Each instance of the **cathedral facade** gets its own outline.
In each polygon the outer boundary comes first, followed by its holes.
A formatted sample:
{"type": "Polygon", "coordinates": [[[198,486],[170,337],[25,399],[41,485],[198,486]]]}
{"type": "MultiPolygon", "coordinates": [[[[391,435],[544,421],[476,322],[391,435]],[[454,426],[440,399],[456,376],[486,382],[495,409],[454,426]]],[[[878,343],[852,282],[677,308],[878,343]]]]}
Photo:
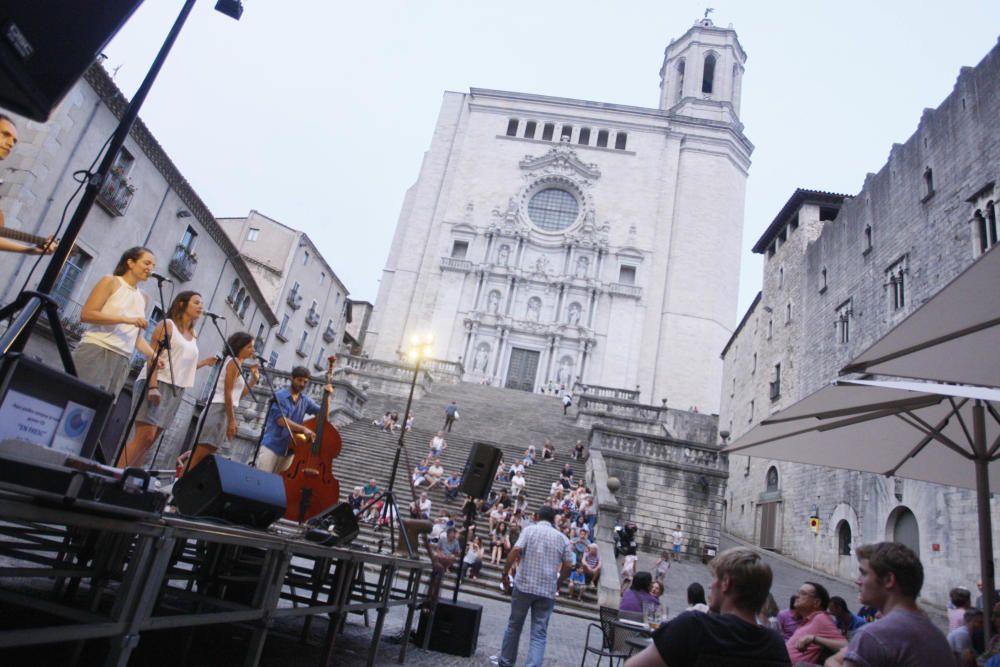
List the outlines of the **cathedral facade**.
{"type": "Polygon", "coordinates": [[[746,57],[735,32],[703,19],[665,49],[658,109],[473,88],[469,93],[446,93],[430,146],[415,184],[407,192],[383,274],[365,346],[371,357],[396,360],[412,334],[433,333],[436,357],[464,363],[465,379],[531,391],[579,383],[640,390],[640,400],[717,413],[722,367],[719,355],[735,326],[745,187],[752,149],[739,120],[740,91],[746,57]]]}

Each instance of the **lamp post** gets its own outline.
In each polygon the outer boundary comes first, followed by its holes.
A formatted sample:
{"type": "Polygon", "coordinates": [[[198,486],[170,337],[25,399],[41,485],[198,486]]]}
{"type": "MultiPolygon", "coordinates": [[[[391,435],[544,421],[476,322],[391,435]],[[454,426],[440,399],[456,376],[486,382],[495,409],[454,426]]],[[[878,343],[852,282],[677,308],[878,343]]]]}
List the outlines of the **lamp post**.
{"type": "MultiPolygon", "coordinates": [[[[410,558],[414,553],[413,545],[410,544],[409,537],[402,522],[394,492],[394,485],[400,461],[401,454],[405,445],[405,437],[407,429],[415,386],[419,373],[421,361],[431,357],[433,349],[433,336],[429,334],[412,336],[406,356],[414,362],[414,369],[399,437],[387,488],[382,495],[385,505],[384,511],[395,513],[395,517],[390,516],[390,547],[393,552],[396,548],[394,522],[398,522],[400,527],[400,535],[407,549],[410,558]]],[[[378,498],[373,498],[369,505],[374,504],[378,498]]]]}

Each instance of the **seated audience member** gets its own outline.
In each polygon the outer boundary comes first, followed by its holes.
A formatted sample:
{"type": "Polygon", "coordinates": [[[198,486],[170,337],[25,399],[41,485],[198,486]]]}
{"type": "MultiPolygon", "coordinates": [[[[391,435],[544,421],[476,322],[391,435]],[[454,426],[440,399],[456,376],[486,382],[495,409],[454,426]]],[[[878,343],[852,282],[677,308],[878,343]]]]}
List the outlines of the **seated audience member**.
{"type": "Polygon", "coordinates": [[[504,508],[505,509],[511,509],[512,501],[506,489],[501,489],[497,498],[495,504],[504,508]]]}
{"type": "Polygon", "coordinates": [[[832,596],[827,610],[833,618],[838,628],[844,636],[850,639],[858,628],[866,624],[866,620],[850,611],[846,602],[842,597],[836,596],[832,596]]]}
{"type": "Polygon", "coordinates": [[[525,487],[526,481],[523,474],[519,472],[514,475],[511,481],[511,488],[510,495],[516,499],[521,493],[525,487]]]}
{"type": "Polygon", "coordinates": [[[582,562],[584,556],[589,549],[590,543],[588,537],[588,533],[586,528],[580,528],[576,530],[576,535],[570,539],[570,543],[571,549],[574,555],[574,564],[578,564],[582,562]]]}
{"type": "Polygon", "coordinates": [[[778,612],[777,619],[781,628],[781,633],[784,641],[788,640],[799,626],[801,619],[795,611],[795,597],[794,593],[790,598],[789,607],[778,612]]]}
{"type": "Polygon", "coordinates": [[[568,590],[570,599],[582,600],[582,596],[586,588],[586,576],[584,572],[583,562],[579,562],[570,574],[568,578],[568,590]]]}
{"type": "Polygon", "coordinates": [[[688,606],[686,610],[707,613],[709,610],[709,606],[706,601],[705,592],[703,586],[697,582],[693,582],[688,587],[686,593],[688,606]]]}
{"type": "Polygon", "coordinates": [[[588,584],[596,588],[599,581],[602,565],[600,557],[598,553],[598,548],[596,544],[590,544],[588,550],[583,559],[584,571],[588,584]]]}
{"type": "Polygon", "coordinates": [[[574,472],[571,463],[567,462],[562,469],[560,473],[560,477],[567,480],[572,480],[574,476],[574,472]]]}
{"type": "Polygon", "coordinates": [[[989,661],[995,658],[994,664],[1000,665],[1000,600],[994,606],[991,617],[993,628],[992,638],[990,644],[983,653],[982,657],[986,662],[987,667],[994,667],[989,661]]]}
{"type": "Polygon", "coordinates": [[[662,583],[657,581],[653,581],[650,588],[650,594],[654,597],[659,601],[660,601],[664,592],[664,587],[662,583]]]}
{"type": "Polygon", "coordinates": [[[973,647],[973,635],[978,631],[982,631],[984,620],[984,615],[982,610],[971,608],[964,611],[964,624],[956,629],[949,632],[946,638],[955,659],[955,664],[961,667],[976,667],[976,661],[977,653],[973,647]]]}
{"type": "Polygon", "coordinates": [[[447,448],[447,444],[443,435],[443,431],[438,431],[429,443],[430,457],[439,457],[442,451],[447,448]]]}
{"type": "Polygon", "coordinates": [[[582,440],[577,440],[573,448],[572,454],[572,458],[575,460],[583,458],[584,454],[584,445],[582,440]]]}
{"type": "Polygon", "coordinates": [[[355,487],[348,501],[354,515],[357,516],[361,511],[364,502],[363,487],[357,486],[359,487],[355,487]]]}
{"type": "Polygon", "coordinates": [[[699,665],[758,665],[768,667],[791,664],[785,649],[776,633],[756,624],[755,615],[764,603],[772,582],[772,571],[756,552],[743,548],[734,548],[720,553],[708,564],[712,575],[711,594],[711,614],[688,611],[659,627],[652,635],[652,644],[628,660],[625,667],[685,667],[699,665]]]}
{"type": "Polygon", "coordinates": [[[431,515],[432,502],[428,497],[426,492],[420,494],[419,498],[414,501],[417,511],[417,515],[413,518],[429,519],[431,515]]]}
{"type": "Polygon", "coordinates": [[[369,502],[372,498],[378,494],[380,490],[374,478],[372,478],[363,488],[363,495],[365,502],[369,502]]]}
{"type": "Polygon", "coordinates": [[[640,571],[635,574],[630,587],[623,595],[620,603],[619,610],[631,612],[644,612],[643,603],[652,604],[659,608],[659,600],[650,594],[650,590],[652,583],[652,575],[646,571],[640,571]]]}
{"type": "Polygon", "coordinates": [[[428,489],[434,488],[437,484],[441,482],[444,474],[444,469],[439,459],[434,459],[428,469],[425,478],[428,484],[428,489]]]}
{"type": "Polygon", "coordinates": [[[444,538],[438,538],[437,549],[450,559],[446,569],[451,569],[455,562],[460,558],[462,550],[461,544],[457,536],[458,530],[453,526],[447,529],[444,538]]]}
{"type": "Polygon", "coordinates": [[[553,446],[550,440],[546,439],[543,445],[542,454],[542,461],[549,461],[554,460],[555,456],[555,451],[553,446]]]}
{"type": "Polygon", "coordinates": [[[390,432],[391,430],[392,421],[391,412],[386,412],[381,420],[380,426],[383,431],[390,432]]]}
{"type": "Polygon", "coordinates": [[[796,594],[795,610],[802,620],[796,631],[785,643],[792,662],[820,663],[819,657],[825,650],[832,654],[846,646],[847,642],[827,612],[830,597],[825,587],[815,582],[804,582],[796,594]]]}
{"type": "Polygon", "coordinates": [[[535,464],[536,457],[536,453],[534,445],[529,445],[524,454],[522,459],[522,463],[525,467],[529,467],[535,464]]]}
{"type": "Polygon", "coordinates": [[[883,542],[858,547],[855,552],[859,566],[858,586],[860,603],[877,608],[883,616],[875,622],[868,623],[857,630],[845,649],[827,661],[827,667],[876,667],[885,665],[918,666],[953,665],[954,658],[946,638],[916,603],[923,581],[923,567],[915,553],[904,544],[883,542]]]}
{"type": "Polygon", "coordinates": [[[504,464],[501,460],[498,466],[494,479],[495,482],[509,482],[509,475],[507,474],[507,470],[504,464]]]}
{"type": "Polygon", "coordinates": [[[508,470],[509,477],[513,478],[512,477],[518,472],[524,473],[525,469],[524,463],[519,460],[511,464],[508,470]]]}
{"type": "Polygon", "coordinates": [[[446,479],[444,483],[444,492],[447,499],[452,500],[456,500],[463,480],[459,473],[453,472],[451,476],[446,479]]]}
{"type": "Polygon", "coordinates": [[[949,597],[953,608],[948,608],[949,632],[965,625],[964,617],[965,611],[971,607],[971,591],[963,587],[955,587],[949,592],[949,597]]]}
{"type": "Polygon", "coordinates": [[[417,463],[412,474],[412,481],[414,486],[421,486],[427,479],[427,474],[429,470],[429,466],[427,461],[422,461],[417,463]]]}
{"type": "Polygon", "coordinates": [[[428,535],[428,539],[435,544],[439,540],[441,536],[445,534],[449,528],[455,526],[448,512],[444,512],[435,522],[428,535]]]}
{"type": "Polygon", "coordinates": [[[463,566],[470,581],[476,581],[482,568],[485,549],[481,537],[476,537],[469,546],[466,554],[463,559],[463,566]]]}

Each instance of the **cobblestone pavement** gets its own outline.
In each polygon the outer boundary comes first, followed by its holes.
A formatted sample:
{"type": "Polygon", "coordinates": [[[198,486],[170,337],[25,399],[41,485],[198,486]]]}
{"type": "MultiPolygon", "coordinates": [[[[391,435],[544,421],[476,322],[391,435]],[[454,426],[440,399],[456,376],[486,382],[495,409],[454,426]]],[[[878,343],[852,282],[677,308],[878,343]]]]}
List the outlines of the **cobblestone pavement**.
{"type": "MultiPolygon", "coordinates": [[[[419,667],[459,665],[490,666],[490,656],[498,653],[509,612],[508,603],[463,594],[460,600],[484,606],[476,654],[469,658],[422,650],[411,644],[407,650],[406,665],[419,667]]],[[[816,581],[827,587],[831,595],[841,595],[853,609],[857,607],[857,588],[853,583],[815,572],[779,555],[764,551],[764,557],[771,566],[775,576],[772,590],[780,607],[784,607],[804,580],[816,581]]],[[[555,614],[550,621],[545,663],[545,667],[569,667],[580,664],[589,620],[555,614]]],[[[697,561],[683,561],[672,566],[667,577],[664,600],[672,617],[686,608],[686,588],[691,582],[698,581],[708,590],[711,578],[707,566],[697,561]]],[[[337,639],[337,649],[333,664],[348,667],[365,665],[372,631],[364,626],[362,616],[350,615],[344,633],[337,639]]],[[[268,639],[261,665],[268,667],[294,667],[317,664],[319,650],[279,636],[268,639]]],[[[396,665],[406,610],[396,609],[387,617],[376,661],[377,665],[396,665]]],[[[523,664],[529,641],[530,618],[522,632],[518,664],[523,664]]],[[[652,571],[658,554],[640,553],[639,568],[652,571]]],[[[326,627],[325,623],[316,623],[311,641],[318,644],[326,627]]],[[[931,616],[940,627],[947,627],[942,610],[930,609],[931,616]]],[[[719,546],[724,549],[741,544],[724,535],[719,546]]],[[[596,665],[596,658],[591,655],[588,665],[596,665]]],[[[451,590],[443,594],[450,600],[451,590]]]]}

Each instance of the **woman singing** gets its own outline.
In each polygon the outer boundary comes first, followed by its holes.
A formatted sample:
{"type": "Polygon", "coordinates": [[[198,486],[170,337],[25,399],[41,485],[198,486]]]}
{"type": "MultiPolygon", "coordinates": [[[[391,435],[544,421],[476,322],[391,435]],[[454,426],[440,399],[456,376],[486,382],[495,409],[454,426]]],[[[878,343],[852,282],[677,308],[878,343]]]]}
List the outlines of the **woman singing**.
{"type": "Polygon", "coordinates": [[[164,320],[157,325],[153,332],[153,339],[158,347],[164,335],[165,328],[170,350],[164,350],[159,357],[165,361],[155,373],[151,373],[148,363],[145,371],[148,377],[145,388],[147,395],[138,412],[133,438],[128,442],[118,461],[119,467],[141,467],[150,447],[166,426],[172,422],[182,401],[184,390],[193,386],[197,369],[209,365],[214,365],[218,359],[214,356],[199,360],[199,352],[193,326],[204,310],[201,295],[192,291],[183,291],[175,297],[164,320]]]}
{"type": "Polygon", "coordinates": [[[231,458],[231,442],[237,431],[235,409],[239,402],[259,380],[259,370],[257,364],[250,368],[251,377],[248,385],[241,372],[242,363],[254,357],[254,339],[250,334],[242,331],[232,334],[228,339],[228,349],[235,353],[236,357],[226,357],[209,406],[198,444],[194,452],[190,467],[196,467],[202,458],[211,454],[220,454],[226,458],[231,458]]]}
{"type": "Polygon", "coordinates": [[[155,266],[155,259],[151,251],[142,247],[133,247],[123,253],[112,274],[103,276],[94,287],[82,308],[80,315],[81,322],[91,325],[74,352],[73,357],[79,378],[93,385],[101,387],[113,395],[117,395],[126,382],[133,353],[136,348],[151,360],[155,353],[140,332],[147,327],[148,297],[138,290],[137,284],[148,279],[155,266]]]}

